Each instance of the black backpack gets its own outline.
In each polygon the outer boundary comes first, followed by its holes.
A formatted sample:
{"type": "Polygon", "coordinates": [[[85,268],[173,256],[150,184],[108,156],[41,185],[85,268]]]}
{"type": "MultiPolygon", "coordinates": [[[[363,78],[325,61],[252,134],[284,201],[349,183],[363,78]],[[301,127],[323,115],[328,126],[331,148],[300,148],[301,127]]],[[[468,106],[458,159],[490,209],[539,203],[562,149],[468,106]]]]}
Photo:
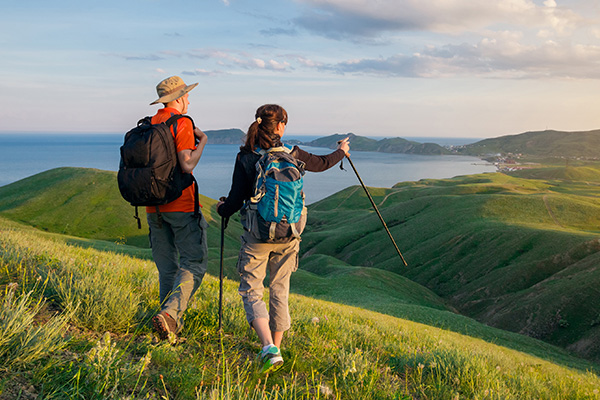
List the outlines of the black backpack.
{"type": "MultiPolygon", "coordinates": [[[[199,215],[198,187],[195,179],[192,174],[183,172],[179,165],[176,146],[170,127],[181,118],[188,118],[195,129],[194,121],[188,116],[182,115],[173,115],[165,123],[151,124],[151,117],[146,117],[139,121],[135,127],[126,133],[123,144],[120,148],[120,163],[117,178],[119,189],[123,198],[135,207],[135,218],[138,224],[138,228],[141,228],[141,222],[138,215],[138,206],[156,206],[158,214],[160,206],[173,201],[180,197],[183,190],[193,184],[195,185],[194,211],[195,215],[199,215]]],[[[175,135],[178,129],[174,129],[175,135]]]]}

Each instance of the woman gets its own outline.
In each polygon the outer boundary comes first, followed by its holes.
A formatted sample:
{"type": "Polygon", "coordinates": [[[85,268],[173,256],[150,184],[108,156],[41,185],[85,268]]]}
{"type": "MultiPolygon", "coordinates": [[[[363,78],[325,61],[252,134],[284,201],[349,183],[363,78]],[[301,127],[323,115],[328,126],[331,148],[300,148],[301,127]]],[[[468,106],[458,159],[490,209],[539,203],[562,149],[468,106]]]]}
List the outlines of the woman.
{"type": "MultiPolygon", "coordinates": [[[[299,234],[290,234],[289,238],[273,242],[261,238],[250,230],[246,222],[244,233],[241,238],[241,248],[237,266],[240,277],[239,293],[242,297],[248,322],[255,330],[263,346],[260,356],[262,363],[262,372],[274,371],[283,364],[283,359],[279,350],[284,332],[290,328],[291,323],[288,306],[290,275],[298,268],[299,234]],[[269,312],[263,299],[263,281],[268,270],[270,277],[269,312]]],[[[266,151],[283,146],[281,142],[288,120],[287,111],[278,105],[268,104],[258,108],[255,115],[255,120],[249,127],[245,142],[236,158],[231,189],[227,198],[217,204],[217,212],[223,217],[228,217],[244,207],[242,213],[246,212],[254,195],[255,183],[257,176],[256,165],[266,151]]],[[[302,162],[306,171],[319,172],[329,169],[349,154],[348,137],[338,144],[337,150],[325,156],[314,155],[295,146],[286,150],[293,158],[302,162]]]]}

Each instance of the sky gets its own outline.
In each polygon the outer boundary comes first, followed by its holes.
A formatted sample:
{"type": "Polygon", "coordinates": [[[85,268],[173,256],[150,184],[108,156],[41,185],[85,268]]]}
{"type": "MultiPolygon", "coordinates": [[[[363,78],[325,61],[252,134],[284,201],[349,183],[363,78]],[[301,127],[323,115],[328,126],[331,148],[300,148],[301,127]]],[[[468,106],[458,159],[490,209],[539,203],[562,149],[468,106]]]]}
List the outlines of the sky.
{"type": "Polygon", "coordinates": [[[156,99],[156,83],[169,76],[178,75],[187,83],[200,83],[190,94],[189,114],[202,130],[237,128],[247,130],[260,104],[278,103],[289,111],[288,135],[326,135],[351,132],[364,136],[395,137],[461,137],[486,138],[549,129],[575,131],[600,129],[600,0],[109,0],[0,0],[4,3],[0,19],[0,132],[127,132],[142,116],[153,115],[160,106],[148,104],[156,99]]]}

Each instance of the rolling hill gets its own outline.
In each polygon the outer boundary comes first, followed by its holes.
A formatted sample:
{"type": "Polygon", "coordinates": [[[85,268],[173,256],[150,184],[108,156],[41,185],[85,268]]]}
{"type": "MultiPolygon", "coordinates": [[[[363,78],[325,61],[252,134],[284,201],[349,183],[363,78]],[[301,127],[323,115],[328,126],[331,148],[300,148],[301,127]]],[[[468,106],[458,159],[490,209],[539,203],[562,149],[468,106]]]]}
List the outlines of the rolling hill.
{"type": "Polygon", "coordinates": [[[600,299],[597,295],[600,279],[597,267],[600,261],[600,187],[591,183],[538,179],[525,179],[496,173],[437,180],[401,183],[390,189],[372,189],[372,194],[409,264],[407,268],[402,265],[374,213],[368,209],[368,201],[359,187],[352,187],[312,205],[307,232],[303,236],[303,255],[324,254],[351,264],[389,270],[422,284],[446,300],[461,313],[493,326],[539,338],[572,350],[583,356],[594,359],[600,359],[600,299]],[[340,212],[348,217],[339,218],[340,212]]]}
{"type": "Polygon", "coordinates": [[[554,157],[579,157],[593,159],[598,159],[600,152],[600,130],[570,132],[550,130],[527,132],[515,135],[509,135],[483,140],[456,149],[461,154],[479,156],[497,154],[520,154],[533,156],[554,157]]]}
{"type": "MultiPolygon", "coordinates": [[[[286,361],[282,369],[266,376],[258,373],[254,359],[260,347],[244,316],[235,282],[225,279],[223,297],[223,332],[217,330],[217,318],[219,283],[214,274],[206,275],[185,316],[185,326],[181,334],[184,339],[176,346],[156,341],[150,329],[150,319],[158,307],[156,268],[151,261],[98,249],[99,240],[88,248],[66,244],[63,235],[46,233],[0,217],[0,329],[2,333],[0,345],[0,399],[143,398],[186,399],[311,399],[315,398],[366,399],[527,399],[597,399],[600,381],[595,364],[573,357],[563,350],[540,341],[488,327],[467,318],[446,313],[447,319],[459,319],[467,335],[383,314],[294,294],[289,295],[293,316],[292,329],[286,333],[282,353],[286,361]]],[[[365,286],[391,289],[392,282],[369,281],[369,270],[385,276],[381,270],[354,268],[353,276],[365,286]]],[[[324,267],[327,274],[342,278],[336,261],[314,258],[310,264],[324,267]]],[[[440,310],[427,307],[415,298],[414,312],[436,320],[440,310]]],[[[349,289],[342,281],[335,289],[349,289]]],[[[406,297],[400,291],[394,297],[406,297]]]]}
{"type": "MultiPolygon", "coordinates": [[[[139,211],[144,227],[139,231],[133,218],[134,208],[122,199],[116,184],[116,173],[91,169],[75,168],[57,168],[33,176],[0,188],[0,216],[32,226],[43,231],[66,235],[68,242],[86,247],[91,246],[104,250],[140,254],[131,247],[148,249],[147,228],[143,206],[139,211]]],[[[388,271],[367,271],[362,274],[377,276],[375,280],[386,283],[391,295],[390,299],[399,304],[415,304],[447,311],[444,301],[427,289],[405,278],[388,271]]],[[[201,195],[200,202],[203,206],[202,211],[209,224],[208,238],[209,252],[213,255],[210,270],[214,272],[217,267],[215,262],[220,244],[220,219],[215,219],[216,212],[214,208],[216,201],[201,195]]],[[[225,257],[229,260],[226,275],[233,278],[237,277],[235,265],[239,248],[239,236],[243,232],[237,214],[229,222],[226,234],[225,257]]],[[[297,279],[319,280],[322,286],[327,287],[339,277],[317,278],[308,270],[297,275],[297,279]]],[[[346,288],[360,289],[360,279],[351,283],[346,282],[346,288]]],[[[315,289],[311,285],[307,285],[306,291],[315,289]]],[[[348,276],[353,276],[353,270],[349,270],[348,276]]],[[[145,256],[149,258],[150,252],[146,251],[145,256]]]]}
{"type": "Polygon", "coordinates": [[[243,141],[245,134],[242,130],[235,128],[230,129],[212,130],[204,131],[208,139],[208,144],[235,144],[239,145],[243,144],[243,141]]]}
{"type": "MultiPolygon", "coordinates": [[[[304,233],[300,268],[293,276],[291,302],[294,324],[286,339],[284,370],[261,384],[251,367],[256,340],[243,317],[235,282],[240,223],[233,217],[226,233],[224,319],[226,335],[216,335],[219,222],[214,218],[214,199],[201,199],[209,225],[209,271],[185,319],[186,344],[174,347],[153,343],[147,322],[157,304],[156,269],[148,258],[148,249],[132,246],[126,235],[141,236],[131,216],[132,208],[119,198],[114,172],[69,168],[52,170],[0,188],[0,285],[6,294],[0,321],[37,313],[36,332],[48,335],[43,348],[15,333],[0,346],[0,369],[7,374],[0,384],[0,399],[20,396],[24,389],[43,398],[125,396],[185,398],[225,391],[230,398],[247,398],[252,390],[256,398],[304,398],[302,393],[330,393],[340,398],[490,398],[578,398],[597,398],[599,382],[594,363],[573,357],[573,353],[598,362],[599,302],[598,298],[600,242],[597,227],[600,222],[600,189],[591,181],[600,181],[600,170],[582,166],[567,175],[588,177],[586,183],[557,178],[556,170],[529,171],[535,179],[497,174],[489,174],[401,183],[390,189],[370,189],[410,266],[404,268],[359,187],[351,187],[310,206],[308,230],[304,233]],[[50,309],[19,308],[11,302],[16,281],[22,301],[34,294],[50,309]],[[52,329],[70,333],[63,340],[52,329]]],[[[28,332],[27,324],[11,322],[0,327],[28,332]]]]}
{"type": "MultiPolygon", "coordinates": [[[[599,359],[600,301],[595,291],[600,279],[596,270],[599,253],[600,204],[598,187],[588,183],[551,179],[542,172],[530,171],[537,180],[498,174],[486,174],[448,179],[401,183],[390,189],[370,189],[409,264],[408,269],[402,265],[360,188],[352,187],[310,206],[308,227],[303,237],[301,269],[294,276],[293,288],[299,293],[369,309],[462,332],[460,319],[450,316],[455,311],[501,329],[517,332],[562,346],[593,360],[599,359]],[[432,311],[425,313],[415,311],[424,308],[432,311]]],[[[133,209],[119,197],[112,172],[67,168],[49,171],[0,188],[0,215],[44,230],[82,238],[101,240],[104,247],[113,242],[115,250],[129,251],[127,244],[146,246],[146,231],[138,232],[132,217],[133,209]]],[[[240,224],[234,217],[227,231],[226,256],[226,275],[234,278],[240,224]]],[[[212,256],[218,254],[219,223],[214,220],[214,199],[202,198],[203,211],[209,222],[209,245],[212,256]]],[[[572,168],[571,176],[583,174],[589,179],[600,178],[600,172],[590,167],[572,168]]],[[[81,238],[78,244],[87,245],[81,238]]]]}
{"type": "Polygon", "coordinates": [[[377,140],[349,133],[345,135],[340,134],[336,134],[324,137],[308,142],[302,144],[314,147],[324,147],[332,149],[336,148],[338,141],[348,137],[350,138],[351,148],[354,151],[366,151],[390,153],[420,154],[423,155],[434,155],[451,154],[451,152],[438,144],[432,143],[420,143],[404,139],[399,137],[377,140]]]}

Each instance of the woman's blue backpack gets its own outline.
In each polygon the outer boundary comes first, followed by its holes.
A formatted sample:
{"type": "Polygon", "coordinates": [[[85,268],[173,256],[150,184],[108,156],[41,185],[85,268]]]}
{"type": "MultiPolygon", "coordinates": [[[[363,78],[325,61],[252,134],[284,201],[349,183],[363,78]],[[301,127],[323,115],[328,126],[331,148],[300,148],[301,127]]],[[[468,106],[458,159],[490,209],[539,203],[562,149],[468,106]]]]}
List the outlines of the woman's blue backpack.
{"type": "Polygon", "coordinates": [[[287,242],[294,238],[299,238],[305,226],[307,213],[304,201],[303,185],[304,163],[291,155],[291,147],[282,146],[265,150],[259,149],[255,151],[262,156],[256,163],[256,177],[253,195],[245,206],[243,222],[246,229],[258,239],[267,242],[287,242]]]}

